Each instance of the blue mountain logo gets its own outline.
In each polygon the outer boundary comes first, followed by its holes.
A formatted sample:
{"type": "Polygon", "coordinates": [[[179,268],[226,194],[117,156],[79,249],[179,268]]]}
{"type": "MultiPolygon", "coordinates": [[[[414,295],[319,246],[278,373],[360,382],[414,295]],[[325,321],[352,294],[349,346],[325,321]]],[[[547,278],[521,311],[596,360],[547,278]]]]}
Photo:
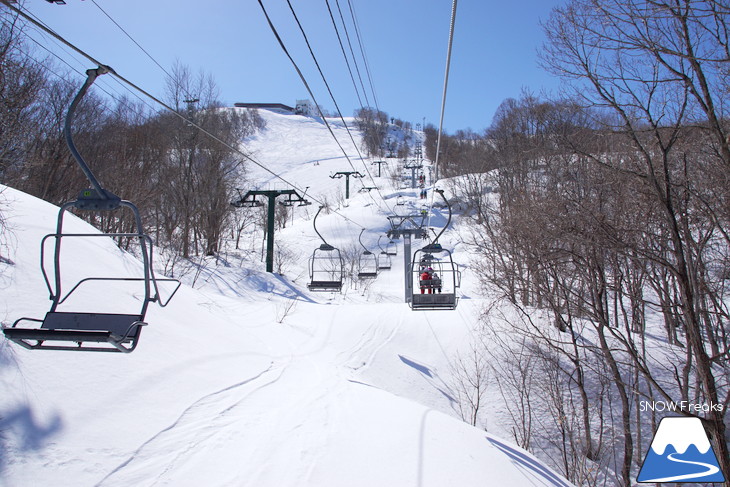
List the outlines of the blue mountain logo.
{"type": "Polygon", "coordinates": [[[708,483],[726,481],[720,469],[716,456],[700,419],[695,417],[665,417],[661,421],[657,430],[638,476],[637,482],[644,483],[684,482],[689,483],[699,482],[708,483]]]}

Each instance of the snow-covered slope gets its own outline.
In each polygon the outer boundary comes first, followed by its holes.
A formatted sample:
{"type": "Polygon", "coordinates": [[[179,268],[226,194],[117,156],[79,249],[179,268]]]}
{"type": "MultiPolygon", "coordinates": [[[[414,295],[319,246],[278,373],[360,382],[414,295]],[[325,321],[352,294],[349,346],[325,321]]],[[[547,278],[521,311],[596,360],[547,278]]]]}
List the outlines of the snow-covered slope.
{"type": "MultiPolygon", "coordinates": [[[[470,294],[467,275],[465,300],[452,312],[412,312],[403,301],[403,254],[394,257],[393,268],[366,286],[361,283],[337,295],[310,293],[306,288],[306,259],[319,241],[311,227],[312,208],[302,208],[276,238],[300,255],[285,277],[262,273],[263,264],[231,249],[224,263],[203,265],[193,287],[184,285],[167,308],[150,307],[138,350],[128,355],[25,350],[0,337],[0,486],[152,486],[327,486],[568,485],[522,449],[458,420],[449,377],[449,363],[456,351],[470,340],[481,302],[470,294]]],[[[38,264],[40,238],[54,230],[57,208],[7,187],[0,193],[0,206],[10,228],[0,262],[0,317],[6,326],[21,316],[42,317],[50,304],[38,264]]],[[[249,144],[257,158],[282,175],[323,194],[343,183],[326,177],[344,161],[323,125],[310,119],[263,112],[269,127],[249,144]]],[[[322,217],[322,232],[329,231],[335,245],[356,245],[360,225],[368,229],[363,239],[372,246],[387,227],[387,204],[361,192],[338,210],[352,222],[334,213],[322,217]]],[[[94,274],[135,275],[140,264],[103,238],[64,247],[64,268],[77,275],[94,274]]],[[[138,306],[138,289],[91,287],[67,306],[138,306]]],[[[85,223],[69,216],[70,230],[89,231],[85,223]]],[[[266,184],[266,176],[252,169],[251,179],[266,184]]],[[[457,245],[455,255],[467,258],[457,245]]],[[[417,199],[407,203],[417,209],[417,199]]]]}

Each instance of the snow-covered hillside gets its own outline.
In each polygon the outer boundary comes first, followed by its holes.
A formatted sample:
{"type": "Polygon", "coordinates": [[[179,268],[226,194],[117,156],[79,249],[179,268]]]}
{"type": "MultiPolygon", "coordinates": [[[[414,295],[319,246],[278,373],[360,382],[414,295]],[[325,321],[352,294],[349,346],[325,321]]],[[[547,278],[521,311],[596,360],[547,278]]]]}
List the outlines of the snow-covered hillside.
{"type": "MultiPolygon", "coordinates": [[[[468,348],[483,302],[477,297],[475,276],[469,274],[469,255],[457,237],[458,220],[441,241],[464,267],[463,297],[456,311],[411,311],[403,301],[403,246],[390,269],[368,283],[349,283],[343,293],[314,293],[307,290],[307,259],[320,242],[311,225],[316,206],[296,208],[292,222],[276,232],[276,241],[291,252],[285,275],[266,274],[260,258],[260,234],[236,251],[231,244],[218,260],[200,260],[167,308],[150,307],[138,348],[130,355],[26,350],[0,337],[0,485],[12,487],[39,486],[326,486],[568,486],[566,482],[529,454],[504,439],[460,421],[449,367],[459,350],[468,348]]],[[[382,194],[354,191],[349,201],[335,201],[345,182],[327,177],[333,172],[352,169],[321,122],[303,117],[261,112],[268,126],[245,146],[261,163],[318,198],[329,198],[338,211],[321,216],[317,226],[334,246],[361,249],[356,238],[364,227],[363,242],[373,250],[389,226],[386,217],[395,207],[397,194],[404,196],[403,212],[420,210],[417,190],[394,190],[386,178],[374,178],[382,194]]],[[[54,231],[57,208],[10,188],[0,188],[0,208],[10,228],[0,258],[0,318],[6,327],[21,316],[42,317],[50,305],[38,263],[40,238],[54,231]]],[[[64,265],[75,277],[103,273],[121,277],[137,275],[140,264],[105,238],[64,247],[64,265]]],[[[100,308],[138,306],[139,290],[125,284],[87,287],[68,305],[100,308]]],[[[259,187],[284,185],[259,168],[249,166],[249,183],[259,187]]],[[[334,129],[359,170],[366,170],[341,126],[334,129]]],[[[88,232],[87,224],[68,216],[70,231],[88,232]]],[[[433,225],[443,224],[443,209],[432,216],[433,225]]]]}

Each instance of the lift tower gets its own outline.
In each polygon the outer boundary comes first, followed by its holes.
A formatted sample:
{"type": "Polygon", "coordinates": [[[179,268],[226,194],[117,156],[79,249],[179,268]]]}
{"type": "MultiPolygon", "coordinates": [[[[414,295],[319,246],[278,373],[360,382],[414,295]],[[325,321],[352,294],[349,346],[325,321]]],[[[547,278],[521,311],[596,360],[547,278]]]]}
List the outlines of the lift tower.
{"type": "Polygon", "coordinates": [[[387,163],[387,161],[380,160],[378,161],[374,161],[370,163],[373,164],[377,164],[378,166],[378,173],[377,177],[381,177],[381,169],[382,165],[387,163]]]}
{"type": "Polygon", "coordinates": [[[410,304],[413,296],[412,265],[411,241],[412,237],[420,239],[428,238],[428,231],[426,225],[426,215],[422,214],[400,215],[393,215],[388,217],[391,228],[387,233],[388,238],[398,238],[403,237],[404,243],[404,274],[405,278],[404,282],[405,286],[404,292],[405,298],[405,302],[410,304]]]}
{"type": "Polygon", "coordinates": [[[423,169],[423,165],[421,162],[413,160],[404,166],[404,169],[411,169],[411,188],[416,190],[417,186],[416,171],[419,171],[423,169]]]}
{"type": "Polygon", "coordinates": [[[346,199],[349,199],[349,180],[350,176],[357,178],[361,178],[365,176],[357,171],[350,171],[348,172],[337,172],[329,177],[335,179],[340,179],[344,176],[346,180],[346,199]]]}
{"type": "MultiPolygon", "coordinates": [[[[258,196],[268,197],[267,232],[266,272],[273,273],[274,251],[275,202],[278,196],[286,195],[287,199],[279,203],[289,207],[296,203],[300,206],[304,206],[311,203],[303,198],[296,190],[290,189],[285,190],[251,190],[242,195],[239,200],[231,202],[231,205],[238,208],[245,207],[260,207],[265,203],[255,198],[258,196]]],[[[240,195],[242,190],[238,190],[240,195]]]]}

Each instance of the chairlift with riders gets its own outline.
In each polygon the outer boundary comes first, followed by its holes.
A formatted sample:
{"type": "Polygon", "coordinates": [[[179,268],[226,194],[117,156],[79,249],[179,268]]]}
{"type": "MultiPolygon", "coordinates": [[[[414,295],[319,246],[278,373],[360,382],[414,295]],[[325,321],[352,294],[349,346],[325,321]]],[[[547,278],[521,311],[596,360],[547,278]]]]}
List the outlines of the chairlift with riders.
{"type": "Polygon", "coordinates": [[[457,289],[460,287],[461,275],[458,264],[454,263],[451,251],[442,247],[438,240],[451,222],[451,207],[443,194],[443,190],[436,189],[446,203],[449,213],[447,223],[441,231],[432,242],[415,252],[411,264],[411,270],[413,282],[413,293],[411,297],[410,305],[413,310],[452,310],[456,308],[458,303],[457,289]]]}

